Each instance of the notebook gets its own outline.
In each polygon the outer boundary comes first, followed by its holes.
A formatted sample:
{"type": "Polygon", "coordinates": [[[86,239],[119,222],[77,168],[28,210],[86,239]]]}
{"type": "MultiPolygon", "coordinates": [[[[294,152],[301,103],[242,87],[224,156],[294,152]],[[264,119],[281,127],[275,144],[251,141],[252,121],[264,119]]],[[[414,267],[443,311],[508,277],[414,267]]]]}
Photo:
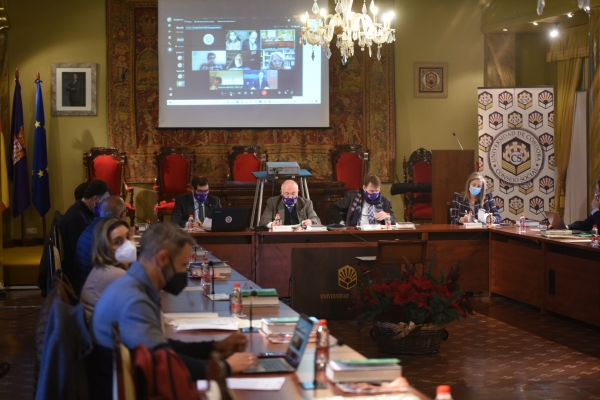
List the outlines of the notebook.
{"type": "Polygon", "coordinates": [[[314,322],[306,315],[302,313],[294,330],[292,338],[285,353],[285,357],[270,358],[258,359],[259,365],[247,369],[243,374],[271,373],[278,372],[295,372],[299,365],[309,340],[313,327],[314,322]]]}
{"type": "Polygon", "coordinates": [[[212,217],[211,230],[213,232],[224,232],[243,231],[246,229],[247,219],[247,208],[222,208],[218,209],[214,209],[212,217]]]}

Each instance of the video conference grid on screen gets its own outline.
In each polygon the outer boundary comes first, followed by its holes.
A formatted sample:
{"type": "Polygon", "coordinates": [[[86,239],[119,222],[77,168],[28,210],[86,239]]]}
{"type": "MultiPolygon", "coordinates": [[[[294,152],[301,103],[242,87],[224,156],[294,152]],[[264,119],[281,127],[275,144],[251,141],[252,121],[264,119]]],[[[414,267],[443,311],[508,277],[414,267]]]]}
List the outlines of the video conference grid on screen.
{"type": "Polygon", "coordinates": [[[300,30],[297,18],[255,18],[228,20],[207,19],[201,20],[167,17],[166,41],[168,57],[167,62],[174,66],[172,77],[167,77],[168,91],[167,105],[238,104],[262,104],[321,103],[321,87],[303,85],[304,76],[320,75],[322,64],[311,59],[304,63],[304,48],[297,43],[300,30]]]}

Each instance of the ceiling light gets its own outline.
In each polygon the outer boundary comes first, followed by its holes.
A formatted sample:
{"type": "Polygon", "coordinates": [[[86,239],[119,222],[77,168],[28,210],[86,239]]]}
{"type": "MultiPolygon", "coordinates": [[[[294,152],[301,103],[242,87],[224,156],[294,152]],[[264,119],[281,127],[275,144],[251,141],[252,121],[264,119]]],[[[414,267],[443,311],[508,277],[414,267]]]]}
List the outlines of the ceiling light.
{"type": "Polygon", "coordinates": [[[538,26],[538,22],[534,22],[536,21],[532,22],[532,23],[534,26],[538,26]]]}
{"type": "Polygon", "coordinates": [[[550,31],[550,37],[553,38],[557,38],[555,37],[559,36],[559,28],[557,23],[554,28],[550,31]]]}
{"type": "Polygon", "coordinates": [[[506,32],[509,30],[506,28],[504,28],[503,31],[506,32]]]}
{"type": "Polygon", "coordinates": [[[568,16],[566,17],[572,18],[573,16],[574,15],[570,12],[566,14],[568,16]]]}

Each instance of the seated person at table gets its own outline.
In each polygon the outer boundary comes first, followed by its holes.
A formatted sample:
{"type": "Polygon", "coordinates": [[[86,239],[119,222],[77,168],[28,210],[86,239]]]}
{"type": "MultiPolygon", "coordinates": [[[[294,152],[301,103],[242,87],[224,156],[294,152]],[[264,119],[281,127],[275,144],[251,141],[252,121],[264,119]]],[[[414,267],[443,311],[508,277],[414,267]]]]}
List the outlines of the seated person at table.
{"type": "Polygon", "coordinates": [[[333,204],[329,211],[329,219],[337,223],[344,223],[348,226],[364,225],[371,224],[385,224],[386,213],[390,213],[391,221],[392,225],[396,223],[396,219],[390,199],[380,194],[381,184],[380,178],[375,175],[370,175],[365,178],[362,190],[352,190],[347,192],[344,197],[333,204]]]}
{"type": "Polygon", "coordinates": [[[492,192],[485,194],[485,178],[478,172],[472,172],[468,178],[465,185],[465,191],[460,193],[454,192],[451,209],[451,224],[462,224],[467,222],[469,211],[472,211],[474,219],[477,219],[479,209],[484,209],[486,213],[491,214],[493,220],[489,223],[501,223],[501,217],[496,206],[492,192]]]}
{"type": "Polygon", "coordinates": [[[192,247],[195,243],[192,237],[175,225],[167,223],[158,223],[151,226],[143,235],[140,244],[139,260],[132,263],[126,274],[108,286],[97,303],[91,321],[91,332],[94,339],[94,348],[91,356],[87,359],[90,394],[92,398],[111,398],[113,363],[113,345],[112,322],[118,323],[122,343],[130,350],[141,344],[153,349],[159,346],[170,346],[179,354],[186,365],[193,380],[205,379],[207,360],[212,351],[218,351],[225,361],[225,366],[228,373],[233,374],[240,373],[252,365],[257,365],[257,358],[252,354],[243,352],[247,344],[247,337],[241,333],[235,333],[218,342],[183,342],[166,338],[163,334],[163,325],[161,319],[161,290],[176,296],[185,288],[188,282],[188,264],[192,247]]]}
{"type": "Polygon", "coordinates": [[[89,321],[98,300],[109,284],[123,276],[131,263],[136,260],[137,254],[136,245],[130,241],[130,227],[125,220],[117,218],[102,218],[95,228],[93,234],[93,245],[91,249],[91,258],[93,266],[83,285],[80,298],[85,310],[86,318],[89,321]]]}
{"type": "Polygon", "coordinates": [[[92,259],[93,235],[97,224],[102,220],[106,218],[117,218],[125,220],[127,216],[127,209],[124,201],[119,195],[112,195],[101,201],[98,210],[98,217],[88,225],[79,238],[76,249],[76,257],[75,264],[76,280],[71,282],[77,295],[80,295],[83,286],[93,266],[92,259]]]}
{"type": "Polygon", "coordinates": [[[567,229],[573,230],[590,231],[593,227],[594,224],[600,227],[600,213],[599,209],[600,205],[600,177],[596,181],[595,189],[594,198],[591,203],[592,210],[588,218],[582,221],[577,221],[567,225],[567,229]]]}
{"type": "Polygon", "coordinates": [[[209,182],[206,177],[196,176],[190,181],[194,192],[183,195],[177,197],[175,201],[171,222],[175,223],[182,227],[184,227],[191,214],[194,218],[194,227],[201,228],[205,218],[212,218],[213,213],[213,209],[221,208],[220,200],[217,196],[209,195],[209,182]]]}
{"type": "Polygon", "coordinates": [[[268,199],[265,210],[261,216],[259,225],[271,227],[272,222],[275,220],[276,214],[279,214],[283,225],[296,225],[301,224],[308,225],[319,225],[321,222],[313,208],[312,201],[302,198],[298,196],[298,186],[296,182],[292,180],[285,180],[281,187],[281,196],[272,197],[268,199]]]}

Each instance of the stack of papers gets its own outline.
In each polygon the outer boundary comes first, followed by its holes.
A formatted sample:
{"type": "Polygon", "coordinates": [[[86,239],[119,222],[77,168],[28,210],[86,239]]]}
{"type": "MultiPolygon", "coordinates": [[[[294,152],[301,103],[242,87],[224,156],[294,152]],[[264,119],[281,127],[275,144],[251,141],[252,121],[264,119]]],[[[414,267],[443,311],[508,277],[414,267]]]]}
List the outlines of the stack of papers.
{"type": "Polygon", "coordinates": [[[239,328],[239,324],[237,319],[228,317],[219,317],[217,313],[165,313],[165,323],[174,327],[175,331],[196,330],[218,330],[237,331],[239,328]]]}

